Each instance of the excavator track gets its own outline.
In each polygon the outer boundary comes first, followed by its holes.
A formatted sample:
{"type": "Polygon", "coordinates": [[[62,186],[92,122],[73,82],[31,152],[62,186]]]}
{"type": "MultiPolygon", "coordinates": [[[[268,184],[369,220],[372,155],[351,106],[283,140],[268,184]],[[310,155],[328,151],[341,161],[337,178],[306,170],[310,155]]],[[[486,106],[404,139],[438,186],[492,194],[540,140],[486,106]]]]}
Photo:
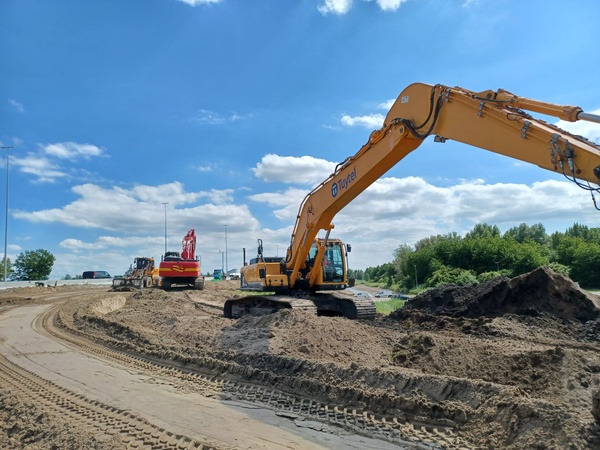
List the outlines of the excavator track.
{"type": "Polygon", "coordinates": [[[376,314],[376,308],[375,304],[372,300],[366,299],[352,299],[352,301],[356,307],[357,319],[366,319],[371,320],[375,318],[376,314]]]}
{"type": "Polygon", "coordinates": [[[261,315],[271,314],[283,309],[287,309],[300,310],[313,315],[317,315],[317,307],[312,301],[293,297],[276,295],[251,295],[249,296],[227,300],[224,305],[224,314],[226,318],[240,318],[246,315],[261,315]]]}
{"type": "Polygon", "coordinates": [[[283,309],[299,310],[313,315],[326,316],[341,316],[350,319],[374,319],[376,314],[375,305],[373,301],[366,299],[356,299],[349,297],[339,297],[331,294],[318,293],[294,296],[286,295],[254,295],[226,300],[224,307],[224,317],[229,318],[240,318],[246,315],[252,315],[271,314],[283,309]]]}

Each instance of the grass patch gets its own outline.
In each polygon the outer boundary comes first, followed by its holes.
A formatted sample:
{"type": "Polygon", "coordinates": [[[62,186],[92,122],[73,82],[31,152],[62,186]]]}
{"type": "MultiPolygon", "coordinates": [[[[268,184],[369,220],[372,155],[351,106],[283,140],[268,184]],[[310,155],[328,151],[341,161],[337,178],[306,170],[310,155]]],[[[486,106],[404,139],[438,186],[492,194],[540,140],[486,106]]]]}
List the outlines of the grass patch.
{"type": "Polygon", "coordinates": [[[406,301],[402,299],[392,299],[384,301],[379,301],[375,302],[376,308],[376,312],[387,315],[398,309],[403,307],[406,301]]]}

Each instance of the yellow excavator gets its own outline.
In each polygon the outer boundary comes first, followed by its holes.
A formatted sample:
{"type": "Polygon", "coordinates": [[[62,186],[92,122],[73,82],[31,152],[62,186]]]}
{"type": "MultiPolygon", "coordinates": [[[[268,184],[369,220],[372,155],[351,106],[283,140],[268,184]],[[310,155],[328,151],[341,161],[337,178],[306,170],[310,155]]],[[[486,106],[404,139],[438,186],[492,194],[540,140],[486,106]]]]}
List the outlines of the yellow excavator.
{"type": "Polygon", "coordinates": [[[339,315],[353,319],[375,317],[375,306],[370,300],[354,298],[338,293],[349,286],[346,270],[346,247],[341,241],[330,238],[334,216],[369,186],[411,152],[419,147],[427,137],[434,136],[434,142],[443,143],[450,139],[533,164],[547,170],[563,174],[566,178],[592,194],[592,199],[597,209],[594,193],[600,192],[600,146],[581,136],[575,135],[530,115],[527,111],[555,117],[570,122],[581,120],[600,123],[600,116],[583,112],[580,107],[558,105],[517,96],[505,90],[473,92],[460,87],[415,83],[404,89],[388,113],[382,128],[371,133],[369,140],[357,153],[337,165],[334,172],[307,195],[301,204],[285,259],[263,256],[260,240],[257,257],[241,268],[241,289],[275,292],[275,295],[251,296],[227,300],[224,306],[224,315],[233,319],[246,314],[272,312],[282,308],[305,309],[320,315],[339,315]],[[326,232],[325,238],[316,238],[321,229],[326,232]]]}

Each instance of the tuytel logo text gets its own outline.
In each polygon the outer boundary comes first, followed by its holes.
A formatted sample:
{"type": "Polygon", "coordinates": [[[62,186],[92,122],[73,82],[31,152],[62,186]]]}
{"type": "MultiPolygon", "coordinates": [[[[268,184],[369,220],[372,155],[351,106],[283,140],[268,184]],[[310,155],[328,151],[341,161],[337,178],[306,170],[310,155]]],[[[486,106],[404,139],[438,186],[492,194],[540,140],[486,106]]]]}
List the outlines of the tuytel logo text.
{"type": "Polygon", "coordinates": [[[348,188],[351,183],[355,180],[356,176],[356,166],[353,171],[343,178],[333,182],[331,189],[332,196],[335,197],[339,194],[338,193],[348,188]]]}

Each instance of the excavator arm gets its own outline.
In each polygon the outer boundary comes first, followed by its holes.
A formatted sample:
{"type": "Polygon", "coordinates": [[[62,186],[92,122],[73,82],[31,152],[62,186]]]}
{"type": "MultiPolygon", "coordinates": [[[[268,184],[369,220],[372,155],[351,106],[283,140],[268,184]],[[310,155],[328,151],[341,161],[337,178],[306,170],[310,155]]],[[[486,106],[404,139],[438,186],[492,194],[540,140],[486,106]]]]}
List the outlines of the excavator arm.
{"type": "MultiPolygon", "coordinates": [[[[435,135],[435,142],[444,142],[449,139],[457,141],[536,165],[544,169],[560,173],[583,188],[593,192],[599,190],[588,183],[598,183],[600,179],[600,147],[583,137],[577,136],[529,115],[525,110],[552,116],[569,121],[585,120],[600,123],[600,116],[584,113],[580,107],[562,106],[519,97],[503,90],[476,93],[462,88],[416,83],[407,87],[400,95],[388,113],[382,128],[373,132],[368,141],[356,154],[339,164],[331,175],[304,198],[296,220],[285,264],[291,288],[301,279],[301,269],[305,268],[307,255],[320,230],[330,231],[334,227],[332,220],[337,213],[408,154],[419,147],[428,136],[435,135]]],[[[313,285],[321,263],[317,258],[308,285],[313,285]]]]}

